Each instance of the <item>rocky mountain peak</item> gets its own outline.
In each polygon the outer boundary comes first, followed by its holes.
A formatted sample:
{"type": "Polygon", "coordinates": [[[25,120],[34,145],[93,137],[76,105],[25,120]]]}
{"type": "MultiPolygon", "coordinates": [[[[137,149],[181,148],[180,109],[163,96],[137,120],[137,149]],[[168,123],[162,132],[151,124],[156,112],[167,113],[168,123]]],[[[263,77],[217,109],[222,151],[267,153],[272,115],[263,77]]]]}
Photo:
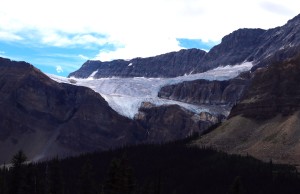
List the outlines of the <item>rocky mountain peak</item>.
{"type": "Polygon", "coordinates": [[[129,60],[124,60],[120,59],[111,61],[100,62],[102,61],[88,61],[78,70],[70,74],[69,77],[86,78],[92,75],[95,71],[94,78],[109,77],[115,76],[120,77],[174,77],[179,75],[183,75],[187,72],[193,71],[194,69],[205,55],[206,53],[205,51],[198,49],[183,49],[177,52],[172,52],[151,57],[143,58],[136,58],[129,60]]]}
{"type": "Polygon", "coordinates": [[[276,55],[278,61],[293,56],[300,46],[300,15],[299,15],[289,21],[284,26],[266,30],[260,29],[239,29],[225,36],[224,37],[219,45],[214,46],[208,53],[198,49],[193,49],[181,50],[177,52],[173,52],[146,58],[136,58],[129,61],[121,60],[116,60],[108,62],[94,61],[88,61],[78,70],[68,75],[80,78],[86,78],[96,71],[95,78],[118,76],[116,77],[174,77],[192,73],[200,73],[220,66],[241,64],[246,61],[252,61],[254,65],[263,66],[270,63],[269,59],[276,55]]]}
{"type": "Polygon", "coordinates": [[[261,29],[257,28],[258,29],[241,28],[243,29],[239,29],[227,35],[222,38],[222,42],[220,42],[224,44],[233,43],[239,43],[241,44],[250,43],[257,40],[266,30],[261,29]]]}
{"type": "Polygon", "coordinates": [[[291,19],[286,23],[289,25],[294,24],[295,25],[299,25],[300,23],[300,14],[298,14],[298,15],[291,19]]]}

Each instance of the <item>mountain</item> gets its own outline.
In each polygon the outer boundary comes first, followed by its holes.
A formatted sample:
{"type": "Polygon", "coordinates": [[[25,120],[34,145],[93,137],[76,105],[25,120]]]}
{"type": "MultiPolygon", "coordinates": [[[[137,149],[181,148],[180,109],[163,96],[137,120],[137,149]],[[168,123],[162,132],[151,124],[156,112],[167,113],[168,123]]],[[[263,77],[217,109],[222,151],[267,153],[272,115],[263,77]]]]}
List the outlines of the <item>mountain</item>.
{"type": "Polygon", "coordinates": [[[229,116],[228,120],[215,130],[199,139],[195,144],[202,146],[212,146],[230,153],[249,154],[266,161],[273,160],[274,162],[294,164],[300,166],[300,133],[299,129],[300,123],[300,80],[299,76],[300,72],[300,52],[295,57],[287,59],[283,62],[276,57],[273,58],[273,62],[266,67],[258,68],[254,73],[251,83],[239,103],[234,106],[229,116]]]}
{"type": "MultiPolygon", "coordinates": [[[[282,26],[267,30],[257,29],[240,29],[233,32],[223,38],[220,44],[212,48],[208,53],[204,53],[197,49],[183,50],[148,58],[133,59],[129,61],[117,60],[108,62],[90,61],[84,64],[82,68],[69,75],[78,78],[85,78],[89,77],[96,78],[117,76],[122,77],[173,77],[194,74],[212,69],[216,70],[222,66],[229,65],[243,64],[250,61],[253,65],[252,70],[233,79],[207,79],[199,76],[199,80],[194,79],[184,82],[172,82],[162,85],[158,93],[158,97],[199,105],[219,105],[233,107],[227,120],[211,132],[202,136],[195,144],[202,146],[211,146],[230,153],[249,154],[266,161],[271,159],[275,162],[280,162],[296,164],[300,164],[298,137],[299,137],[297,127],[300,123],[299,118],[299,97],[298,86],[300,82],[298,78],[299,73],[300,27],[300,14],[282,26]],[[119,62],[123,64],[118,66],[119,62]]],[[[142,106],[141,111],[137,116],[141,119],[140,124],[147,127],[156,126],[152,121],[157,121],[163,126],[169,123],[164,118],[170,115],[161,114],[162,118],[155,117],[158,112],[162,113],[167,112],[163,107],[158,111],[153,107],[146,109],[142,106]],[[147,125],[143,122],[147,121],[147,125]]],[[[174,118],[181,122],[176,115],[179,111],[171,107],[174,118]]],[[[194,124],[188,126],[192,130],[194,124]]]]}
{"type": "MultiPolygon", "coordinates": [[[[123,60],[116,60],[107,62],[95,61],[90,60],[83,64],[83,66],[78,70],[70,74],[68,77],[84,78],[88,78],[92,73],[95,73],[93,77],[96,78],[117,76],[118,77],[175,77],[183,74],[187,72],[191,72],[197,66],[198,62],[202,59],[206,52],[198,49],[191,49],[189,50],[182,50],[178,52],[173,52],[152,57],[146,58],[135,58],[129,61],[123,60]]],[[[207,67],[202,67],[206,70],[210,68],[207,67]]]]}
{"type": "Polygon", "coordinates": [[[226,109],[233,107],[228,120],[215,130],[203,136],[195,143],[202,146],[213,146],[231,153],[250,154],[264,160],[272,159],[277,162],[288,162],[300,164],[298,138],[300,90],[298,86],[299,64],[300,58],[298,54],[300,46],[300,14],[283,26],[268,30],[256,29],[240,29],[224,37],[221,43],[207,52],[196,49],[188,49],[147,58],[136,58],[128,61],[116,60],[110,62],[88,61],[77,71],[69,75],[75,78],[59,83],[51,79],[26,62],[16,62],[8,59],[0,58],[0,162],[8,161],[19,149],[23,149],[31,160],[46,159],[55,156],[62,157],[97,150],[105,150],[125,145],[149,142],[161,142],[184,138],[195,132],[202,133],[228,115],[226,109]],[[127,110],[132,119],[120,115],[114,110],[127,110]],[[113,76],[124,77],[98,80],[76,78],[96,78],[113,76]],[[88,84],[89,88],[80,86],[82,83],[88,84]],[[160,78],[163,77],[174,77],[180,75],[184,76],[173,78],[160,78]],[[127,78],[144,76],[149,78],[127,78]],[[239,73],[247,71],[236,78],[239,73]],[[228,64],[236,66],[229,67],[228,64]]]}
{"type": "Polygon", "coordinates": [[[140,142],[144,138],[145,130],[133,121],[116,113],[100,95],[88,88],[55,82],[28,63],[12,61],[8,59],[0,58],[0,148],[0,162],[8,162],[12,155],[22,148],[30,159],[43,159],[55,156],[63,156],[96,150],[102,150],[128,143],[140,142]]]}
{"type": "Polygon", "coordinates": [[[186,81],[181,83],[170,85],[165,86],[160,89],[158,93],[158,97],[163,98],[179,101],[192,104],[201,105],[205,104],[208,105],[225,105],[232,106],[238,102],[242,95],[245,89],[248,84],[248,80],[250,79],[250,72],[246,72],[235,78],[222,81],[215,80],[211,81],[202,79],[191,81],[186,81]]]}
{"type": "Polygon", "coordinates": [[[267,30],[259,29],[240,29],[233,32],[223,38],[220,44],[215,46],[207,53],[204,51],[197,49],[182,50],[147,58],[136,58],[128,61],[124,60],[115,60],[106,62],[96,61],[88,61],[78,70],[70,74],[69,77],[85,78],[92,77],[96,78],[117,76],[118,77],[172,77],[181,76],[185,74],[205,72],[206,71],[220,66],[241,64],[246,61],[252,61],[257,67],[267,65],[274,55],[278,60],[287,58],[296,54],[300,46],[300,14],[283,26],[267,30]]]}
{"type": "MultiPolygon", "coordinates": [[[[187,137],[195,132],[202,133],[211,126],[220,121],[223,117],[216,117],[208,113],[193,113],[178,106],[173,105],[169,106],[165,105],[152,107],[146,106],[140,108],[135,119],[130,119],[121,115],[114,111],[100,94],[86,87],[63,83],[56,82],[28,63],[12,61],[8,59],[0,58],[0,163],[9,162],[12,157],[18,150],[22,149],[26,154],[30,160],[42,160],[56,156],[63,157],[98,150],[106,150],[130,144],[134,144],[150,142],[164,142],[187,137]],[[188,128],[193,125],[192,129],[188,128]]],[[[68,80],[75,85],[76,80],[68,80]]]]}

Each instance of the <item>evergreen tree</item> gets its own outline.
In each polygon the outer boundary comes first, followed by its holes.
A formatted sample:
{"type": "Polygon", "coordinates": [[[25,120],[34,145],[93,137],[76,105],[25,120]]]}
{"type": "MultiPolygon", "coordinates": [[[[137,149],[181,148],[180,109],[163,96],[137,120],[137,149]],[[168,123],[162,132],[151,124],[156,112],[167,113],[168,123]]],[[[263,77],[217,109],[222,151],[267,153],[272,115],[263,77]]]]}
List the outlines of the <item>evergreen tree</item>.
{"type": "Polygon", "coordinates": [[[154,194],[161,194],[161,172],[159,172],[157,181],[156,182],[155,187],[154,194]]]}
{"type": "Polygon", "coordinates": [[[7,182],[7,169],[4,164],[4,167],[0,168],[0,194],[6,194],[8,193],[7,182]]]}
{"type": "Polygon", "coordinates": [[[33,165],[29,165],[28,168],[28,170],[26,176],[24,188],[24,194],[37,194],[38,192],[38,182],[37,178],[36,171],[35,167],[33,165]]]}
{"type": "Polygon", "coordinates": [[[19,150],[17,154],[13,156],[12,161],[11,159],[13,169],[16,170],[14,169],[19,169],[23,166],[27,159],[27,157],[23,151],[21,150],[19,150]]]}
{"type": "Polygon", "coordinates": [[[143,187],[141,187],[140,191],[137,193],[142,194],[154,194],[155,192],[155,187],[153,183],[148,181],[143,187]]]}
{"type": "Polygon", "coordinates": [[[238,175],[234,180],[233,184],[231,186],[230,190],[230,194],[243,194],[245,193],[242,183],[241,179],[238,175]]]}
{"type": "Polygon", "coordinates": [[[45,194],[50,194],[50,181],[49,168],[49,164],[46,164],[45,169],[43,173],[44,176],[42,182],[42,193],[45,194]]]}
{"type": "Polygon", "coordinates": [[[50,194],[63,194],[64,188],[62,173],[60,166],[60,163],[58,159],[56,157],[51,163],[49,167],[49,186],[50,194]]]}
{"type": "Polygon", "coordinates": [[[116,159],[112,160],[109,171],[107,180],[104,188],[106,194],[132,194],[134,189],[134,183],[133,178],[132,171],[131,167],[129,167],[127,159],[124,157],[121,159],[116,159]]]}
{"type": "Polygon", "coordinates": [[[95,187],[93,173],[93,169],[90,160],[87,160],[83,166],[81,170],[80,178],[79,182],[80,186],[80,194],[91,194],[95,193],[96,190],[95,187]]]}
{"type": "Polygon", "coordinates": [[[22,194],[24,193],[25,181],[25,167],[24,169],[25,162],[27,159],[27,158],[23,151],[21,150],[15,155],[14,155],[11,161],[12,165],[12,170],[11,168],[12,174],[12,178],[10,188],[10,194],[22,194]]]}

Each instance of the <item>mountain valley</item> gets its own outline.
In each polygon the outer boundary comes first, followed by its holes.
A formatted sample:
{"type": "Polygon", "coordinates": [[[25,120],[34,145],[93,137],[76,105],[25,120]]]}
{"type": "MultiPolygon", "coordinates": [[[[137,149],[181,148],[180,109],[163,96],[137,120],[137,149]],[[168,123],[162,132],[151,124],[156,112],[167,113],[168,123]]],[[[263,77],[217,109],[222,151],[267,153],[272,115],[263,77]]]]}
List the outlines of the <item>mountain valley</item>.
{"type": "Polygon", "coordinates": [[[239,29],[224,37],[220,43],[207,52],[197,49],[182,50],[147,58],[136,58],[131,60],[95,61],[88,60],[81,68],[70,74],[68,78],[45,74],[26,62],[18,62],[0,57],[0,103],[2,107],[0,125],[0,163],[7,162],[18,149],[23,149],[32,161],[46,160],[55,156],[64,157],[99,150],[107,150],[130,144],[161,143],[185,138],[195,133],[204,134],[192,144],[200,146],[211,146],[230,153],[249,154],[266,161],[271,159],[277,162],[299,164],[297,130],[299,115],[299,93],[298,86],[300,39],[300,14],[283,26],[267,30],[257,29],[239,29]],[[221,125],[211,132],[210,128],[218,124],[221,125]]]}

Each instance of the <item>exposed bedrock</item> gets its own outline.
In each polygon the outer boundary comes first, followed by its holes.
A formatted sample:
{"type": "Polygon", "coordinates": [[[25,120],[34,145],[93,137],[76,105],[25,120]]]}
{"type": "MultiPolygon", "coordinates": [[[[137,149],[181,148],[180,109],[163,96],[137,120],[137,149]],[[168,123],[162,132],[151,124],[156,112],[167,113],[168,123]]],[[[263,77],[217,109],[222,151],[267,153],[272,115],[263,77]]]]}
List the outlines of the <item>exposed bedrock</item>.
{"type": "Polygon", "coordinates": [[[197,133],[201,134],[213,125],[222,121],[226,117],[222,115],[213,115],[206,112],[202,112],[198,114],[189,111],[177,105],[170,105],[156,106],[148,102],[144,102],[139,110],[139,113],[135,115],[135,120],[144,127],[147,131],[147,137],[148,141],[153,142],[159,142],[168,141],[176,139],[181,139],[190,135],[197,133]]]}
{"type": "Polygon", "coordinates": [[[249,72],[247,72],[234,79],[223,81],[215,81],[201,80],[189,81],[173,85],[168,85],[161,88],[158,94],[158,97],[163,98],[180,101],[182,102],[200,105],[227,105],[232,106],[238,102],[242,95],[248,83],[250,76],[249,72]]]}

